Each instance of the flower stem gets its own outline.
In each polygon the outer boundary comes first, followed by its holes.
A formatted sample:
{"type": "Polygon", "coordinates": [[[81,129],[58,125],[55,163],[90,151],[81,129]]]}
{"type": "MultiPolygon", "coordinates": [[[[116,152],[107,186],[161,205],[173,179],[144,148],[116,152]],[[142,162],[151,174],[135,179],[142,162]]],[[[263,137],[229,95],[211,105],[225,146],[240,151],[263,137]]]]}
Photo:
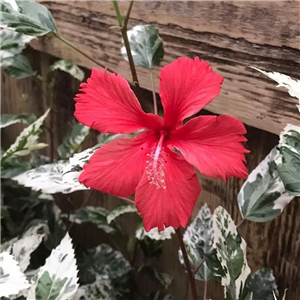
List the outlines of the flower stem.
{"type": "Polygon", "coordinates": [[[196,265],[195,269],[193,271],[193,276],[195,276],[195,275],[203,264],[205,260],[205,258],[204,258],[197,264],[199,265],[196,265]]]}
{"type": "Polygon", "coordinates": [[[177,236],[179,241],[179,243],[183,256],[184,261],[189,278],[190,282],[193,300],[197,300],[197,292],[195,282],[195,280],[191,267],[187,254],[183,240],[182,232],[181,231],[179,227],[176,231],[177,236]]]}
{"type": "Polygon", "coordinates": [[[208,282],[206,281],[204,281],[204,287],[203,296],[203,300],[206,300],[207,294],[207,286],[208,282]]]}
{"type": "Polygon", "coordinates": [[[236,228],[240,227],[243,223],[245,221],[244,217],[237,225],[236,228]]]}
{"type": "Polygon", "coordinates": [[[156,93],[155,88],[153,74],[152,69],[149,70],[150,74],[151,82],[152,86],[153,102],[154,110],[154,114],[158,114],[157,103],[156,93]]]}
{"type": "Polygon", "coordinates": [[[131,1],[128,9],[127,14],[124,20],[124,22],[119,10],[118,1],[113,1],[113,3],[119,25],[121,28],[121,32],[123,40],[127,55],[130,68],[132,76],[133,83],[135,87],[139,90],[139,84],[137,74],[134,63],[131,51],[127,33],[127,27],[130,15],[134,1],[131,1]]]}
{"type": "Polygon", "coordinates": [[[128,198],[122,197],[117,196],[117,198],[118,198],[130,204],[133,204],[134,206],[134,201],[128,198]]]}
{"type": "Polygon", "coordinates": [[[110,69],[105,67],[106,66],[101,63],[100,63],[84,52],[78,48],[73,44],[57,33],[53,33],[54,36],[67,45],[81,54],[96,64],[105,69],[106,68],[109,72],[114,73],[115,73],[114,71],[110,69]]]}

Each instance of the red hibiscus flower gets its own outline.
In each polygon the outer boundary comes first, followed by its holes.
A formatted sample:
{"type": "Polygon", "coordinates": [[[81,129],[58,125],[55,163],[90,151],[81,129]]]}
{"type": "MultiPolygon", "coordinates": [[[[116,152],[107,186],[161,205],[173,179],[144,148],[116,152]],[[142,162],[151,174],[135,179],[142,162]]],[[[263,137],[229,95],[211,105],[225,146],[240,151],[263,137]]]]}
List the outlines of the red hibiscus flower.
{"type": "Polygon", "coordinates": [[[101,147],[90,159],[79,179],[85,186],[115,195],[125,197],[135,193],[136,208],[143,218],[144,227],[148,231],[156,226],[160,230],[172,225],[176,230],[180,225],[185,227],[194,207],[201,189],[194,168],[198,169],[204,175],[225,180],[232,176],[244,178],[248,175],[244,163],[244,155],[247,151],[242,144],[246,131],[241,121],[229,116],[198,116],[183,124],[183,120],[198,112],[219,94],[223,77],[213,72],[209,64],[198,59],[179,58],[178,60],[164,67],[160,74],[160,86],[159,91],[164,111],[164,117],[144,112],[126,80],[119,75],[107,73],[97,69],[93,69],[91,77],[81,85],[81,93],[76,96],[76,118],[85,125],[104,133],[130,133],[141,129],[145,130],[133,138],[123,137],[115,140],[101,147]]]}

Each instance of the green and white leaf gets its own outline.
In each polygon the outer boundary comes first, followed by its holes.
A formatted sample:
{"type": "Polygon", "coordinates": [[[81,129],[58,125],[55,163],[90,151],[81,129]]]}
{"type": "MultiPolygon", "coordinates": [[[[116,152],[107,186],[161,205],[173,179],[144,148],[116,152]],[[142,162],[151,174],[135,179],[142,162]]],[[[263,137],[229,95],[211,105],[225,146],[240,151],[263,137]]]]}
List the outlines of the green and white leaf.
{"type": "Polygon", "coordinates": [[[222,278],[221,282],[225,289],[225,298],[229,300],[238,300],[242,291],[243,291],[248,276],[251,272],[247,262],[246,253],[246,243],[239,235],[235,225],[231,217],[225,209],[219,206],[215,209],[213,217],[214,243],[213,245],[216,250],[217,257],[221,264],[225,275],[222,278]]]}
{"type": "MultiPolygon", "coordinates": [[[[150,25],[138,25],[127,31],[128,38],[133,59],[134,64],[148,69],[151,69],[159,65],[164,55],[163,43],[161,39],[158,34],[158,30],[154,27],[150,25]]],[[[128,60],[126,49],[123,42],[121,50],[122,55],[124,59],[128,60]]]]}
{"type": "Polygon", "coordinates": [[[67,218],[72,222],[77,223],[75,224],[91,223],[95,225],[100,229],[107,233],[112,234],[119,232],[120,232],[120,229],[114,221],[113,221],[109,224],[107,220],[107,217],[109,213],[105,208],[98,206],[99,207],[91,206],[86,206],[68,214],[69,215],[62,215],[63,218],[67,218]]]}
{"type": "Polygon", "coordinates": [[[252,294],[252,300],[274,300],[274,296],[278,296],[278,293],[276,281],[273,273],[272,269],[263,268],[250,275],[247,281],[247,286],[248,288],[252,294]]]}
{"type": "Polygon", "coordinates": [[[76,293],[78,286],[77,282],[78,280],[77,275],[78,271],[77,269],[75,255],[71,239],[67,233],[60,243],[51,253],[50,257],[48,257],[44,266],[39,269],[35,283],[29,291],[27,299],[46,300],[44,299],[67,300],[71,299],[76,293]]]}
{"type": "Polygon", "coordinates": [[[85,75],[84,74],[83,70],[76,65],[71,61],[65,60],[57,60],[50,68],[50,70],[53,71],[58,69],[59,70],[66,72],[76,79],[80,81],[80,82],[83,81],[85,75]]]}
{"type": "Polygon", "coordinates": [[[83,168],[84,164],[88,163],[89,160],[92,155],[103,145],[110,142],[111,141],[125,135],[117,134],[115,135],[105,135],[101,142],[93,147],[87,149],[82,152],[74,154],[69,160],[69,162],[64,169],[62,174],[63,182],[66,183],[75,184],[73,183],[78,184],[78,179],[83,170],[83,168]]]}
{"type": "Polygon", "coordinates": [[[150,232],[145,231],[144,227],[141,224],[136,231],[135,236],[138,240],[144,240],[145,238],[149,238],[152,240],[160,241],[168,239],[171,239],[173,234],[175,234],[175,232],[174,228],[170,226],[159,232],[157,227],[154,228],[149,231],[150,232]]]}
{"type": "Polygon", "coordinates": [[[31,254],[40,244],[44,236],[44,234],[36,234],[29,236],[25,236],[20,239],[15,243],[13,244],[12,249],[12,253],[14,257],[14,258],[19,264],[21,271],[23,272],[26,270],[30,263],[31,254]]]}
{"type": "Polygon", "coordinates": [[[282,157],[276,161],[279,175],[284,185],[286,190],[290,195],[295,196],[300,196],[300,127],[288,124],[284,130],[280,135],[279,151],[282,153],[282,157]]]}
{"type": "Polygon", "coordinates": [[[290,96],[294,97],[299,99],[299,105],[297,105],[297,107],[300,113],[300,80],[294,80],[290,78],[290,76],[276,72],[267,72],[254,67],[251,67],[254,69],[262,73],[272,79],[278,83],[278,87],[283,87],[287,89],[290,96]]]}
{"type": "Polygon", "coordinates": [[[67,162],[59,161],[56,163],[43,165],[34,169],[32,169],[12,178],[12,180],[17,181],[21,185],[28,187],[36,191],[40,191],[46,194],[52,194],[61,193],[66,194],[74,192],[80,190],[86,190],[86,187],[78,182],[70,183],[63,182],[62,177],[62,173],[66,166],[67,166],[67,162]]]}
{"type": "Polygon", "coordinates": [[[280,215],[284,208],[294,197],[285,192],[285,188],[278,174],[275,161],[280,160],[280,152],[274,147],[264,160],[252,171],[243,185],[238,195],[238,204],[243,218],[256,222],[265,222],[273,219],[280,215]]]}
{"type": "MultiPolygon", "coordinates": [[[[213,224],[212,215],[209,208],[206,203],[199,211],[197,215],[193,221],[188,227],[184,234],[183,238],[187,251],[189,260],[192,267],[194,269],[200,261],[210,254],[213,249],[213,239],[214,235],[213,230],[213,224]]],[[[208,267],[205,261],[204,262],[195,275],[195,279],[207,281],[216,277],[213,273],[208,267]]],[[[185,266],[181,250],[179,250],[179,259],[181,264],[185,266]]]]}
{"type": "Polygon", "coordinates": [[[4,128],[17,123],[31,124],[32,123],[36,120],[36,116],[33,114],[2,114],[1,117],[0,128],[4,128]]]}
{"type": "Polygon", "coordinates": [[[77,122],[75,124],[69,131],[64,139],[62,144],[57,147],[58,154],[61,159],[66,159],[68,158],[76,152],[82,143],[88,135],[90,131],[90,128],[81,124],[77,122]]]}
{"type": "Polygon", "coordinates": [[[113,249],[109,245],[102,244],[95,248],[88,250],[86,254],[82,257],[82,263],[79,263],[79,273],[80,281],[82,285],[93,284],[95,283],[95,288],[99,287],[100,291],[105,288],[109,295],[112,291],[112,288],[119,297],[117,298],[124,299],[120,296],[128,291],[128,286],[130,278],[130,273],[132,269],[129,263],[120,252],[113,249]],[[111,286],[109,286],[109,281],[105,280],[105,278],[109,279],[111,282],[111,286]],[[104,282],[99,281],[99,279],[104,279],[104,281],[104,282]]]}
{"type": "Polygon", "coordinates": [[[20,158],[14,157],[9,157],[1,166],[1,178],[6,179],[14,177],[29,170],[32,167],[30,162],[24,161],[23,162],[20,158]]]}
{"type": "Polygon", "coordinates": [[[137,213],[137,211],[134,205],[130,205],[124,204],[126,205],[121,205],[117,207],[108,213],[107,218],[107,223],[109,224],[113,221],[118,217],[126,213],[130,213],[134,212],[137,213]]]}
{"type": "Polygon", "coordinates": [[[19,294],[20,291],[27,289],[31,286],[30,285],[25,276],[21,271],[16,260],[14,259],[12,255],[7,252],[2,252],[0,255],[0,297],[5,297],[9,298],[15,295],[19,294]]]}
{"type": "Polygon", "coordinates": [[[4,71],[7,75],[20,79],[34,76],[38,73],[32,67],[29,61],[26,57],[21,54],[19,54],[12,57],[7,58],[3,60],[1,65],[2,65],[4,71]]]}
{"type": "Polygon", "coordinates": [[[0,57],[1,65],[4,59],[10,58],[22,53],[26,46],[34,37],[22,34],[9,29],[3,28],[4,29],[0,29],[0,36],[1,40],[0,51],[0,57]]]}
{"type": "Polygon", "coordinates": [[[38,139],[39,135],[41,132],[40,128],[42,125],[50,110],[51,109],[48,109],[43,116],[42,116],[33,123],[24,129],[21,133],[17,138],[15,142],[11,145],[9,149],[2,155],[1,162],[2,163],[8,158],[14,156],[21,156],[28,155],[31,151],[41,149],[47,146],[47,144],[42,143],[38,143],[38,139]]]}
{"type": "Polygon", "coordinates": [[[93,283],[80,286],[77,291],[76,295],[74,296],[73,300],[117,300],[118,293],[115,291],[114,286],[111,280],[108,275],[102,275],[96,274],[96,279],[93,283]]]}
{"type": "Polygon", "coordinates": [[[22,1],[7,0],[1,2],[1,10],[0,15],[1,23],[0,23],[2,27],[7,27],[15,29],[15,31],[25,34],[35,36],[41,36],[51,32],[54,33],[56,32],[56,28],[54,20],[49,10],[43,5],[33,1],[22,0],[22,1]]]}

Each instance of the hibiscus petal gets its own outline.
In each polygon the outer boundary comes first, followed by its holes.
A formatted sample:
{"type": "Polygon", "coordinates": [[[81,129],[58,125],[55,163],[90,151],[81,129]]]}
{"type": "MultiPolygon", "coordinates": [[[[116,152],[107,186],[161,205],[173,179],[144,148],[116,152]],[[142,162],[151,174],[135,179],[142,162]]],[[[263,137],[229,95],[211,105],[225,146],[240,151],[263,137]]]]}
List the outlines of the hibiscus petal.
{"type": "Polygon", "coordinates": [[[107,74],[107,72],[93,68],[91,76],[86,83],[81,83],[81,92],[75,96],[76,106],[75,117],[83,124],[104,133],[128,133],[136,131],[140,129],[146,128],[155,130],[160,127],[163,121],[159,116],[152,114],[146,114],[142,109],[138,100],[125,79],[119,75],[113,74],[107,74]]]}
{"type": "Polygon", "coordinates": [[[223,80],[222,76],[217,74],[212,71],[212,67],[206,62],[202,61],[201,62],[197,56],[194,60],[182,57],[176,61],[164,67],[160,74],[160,86],[159,91],[164,110],[165,127],[175,127],[181,124],[184,119],[198,112],[219,94],[223,80]]]}
{"type": "Polygon", "coordinates": [[[82,182],[85,186],[108,193],[119,196],[126,197],[133,194],[141,178],[146,166],[147,156],[149,149],[154,147],[157,142],[157,136],[150,132],[142,132],[134,138],[120,138],[102,146],[99,150],[96,151],[89,161],[89,164],[85,165],[83,173],[79,176],[79,182],[82,182]]]}
{"type": "Polygon", "coordinates": [[[215,178],[221,177],[224,181],[228,178],[232,176],[240,178],[247,178],[247,170],[244,164],[245,160],[244,153],[250,152],[244,148],[242,142],[247,141],[243,134],[247,133],[244,125],[238,120],[229,116],[200,116],[189,121],[182,127],[172,134],[168,143],[168,148],[175,148],[179,150],[187,161],[198,169],[202,174],[215,178]]]}
{"type": "Polygon", "coordinates": [[[185,227],[192,212],[201,189],[195,172],[193,167],[189,164],[178,154],[166,149],[163,155],[164,162],[163,171],[164,172],[165,188],[161,187],[157,188],[156,184],[150,184],[147,171],[145,172],[136,190],[135,202],[137,209],[143,218],[145,230],[148,231],[157,226],[159,231],[171,226],[177,229],[180,225],[185,227]]]}

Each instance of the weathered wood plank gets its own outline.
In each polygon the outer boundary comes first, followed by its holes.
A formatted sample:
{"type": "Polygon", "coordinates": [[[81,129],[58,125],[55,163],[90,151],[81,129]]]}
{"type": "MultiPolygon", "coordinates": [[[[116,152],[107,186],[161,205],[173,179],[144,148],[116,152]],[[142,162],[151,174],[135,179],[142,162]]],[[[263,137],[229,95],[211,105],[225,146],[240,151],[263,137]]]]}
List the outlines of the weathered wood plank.
{"type": "MultiPolygon", "coordinates": [[[[267,1],[263,2],[251,1],[144,1],[138,1],[134,5],[129,25],[132,26],[149,22],[158,28],[165,45],[165,57],[162,65],[169,63],[179,56],[199,57],[212,63],[214,69],[222,74],[225,78],[221,95],[207,107],[209,111],[220,114],[229,114],[240,119],[246,124],[278,134],[287,123],[299,124],[300,117],[295,105],[297,101],[275,87],[274,83],[249,67],[251,65],[270,71],[278,71],[297,77],[300,65],[300,44],[299,1],[267,1]]],[[[94,58],[98,60],[130,79],[130,73],[127,62],[122,59],[120,52],[120,34],[118,28],[111,28],[117,25],[112,4],[107,1],[42,1],[53,13],[60,33],[94,58]]],[[[55,56],[73,60],[80,65],[90,68],[96,66],[82,56],[52,37],[46,37],[32,42],[32,46],[36,49],[44,51],[55,56]]],[[[147,89],[151,89],[148,71],[138,67],[138,74],[141,86],[147,89]]],[[[125,12],[128,6],[128,2],[121,2],[121,11],[125,12]]],[[[159,72],[159,67],[154,72],[157,78],[159,72]]],[[[158,91],[159,82],[156,77],[156,86],[158,91]]]]}

